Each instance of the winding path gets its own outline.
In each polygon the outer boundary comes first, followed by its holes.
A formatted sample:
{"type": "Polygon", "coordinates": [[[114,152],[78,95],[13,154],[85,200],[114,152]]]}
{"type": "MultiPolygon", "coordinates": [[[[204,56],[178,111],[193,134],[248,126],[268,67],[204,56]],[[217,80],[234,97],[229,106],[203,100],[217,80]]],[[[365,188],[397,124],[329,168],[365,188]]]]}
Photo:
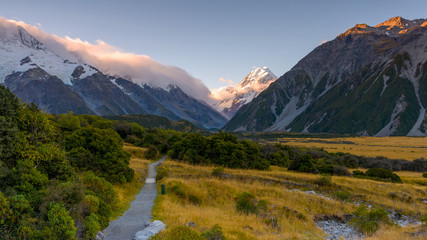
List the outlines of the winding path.
{"type": "Polygon", "coordinates": [[[145,184],[132,203],[130,208],[118,219],[110,223],[108,227],[104,230],[105,236],[104,240],[131,240],[134,236],[137,231],[142,231],[145,227],[145,223],[150,222],[151,218],[151,210],[155,199],[157,195],[157,191],[155,182],[156,172],[156,167],[161,163],[166,160],[166,156],[163,156],[160,160],[154,163],[149,164],[148,167],[149,172],[145,184]]]}

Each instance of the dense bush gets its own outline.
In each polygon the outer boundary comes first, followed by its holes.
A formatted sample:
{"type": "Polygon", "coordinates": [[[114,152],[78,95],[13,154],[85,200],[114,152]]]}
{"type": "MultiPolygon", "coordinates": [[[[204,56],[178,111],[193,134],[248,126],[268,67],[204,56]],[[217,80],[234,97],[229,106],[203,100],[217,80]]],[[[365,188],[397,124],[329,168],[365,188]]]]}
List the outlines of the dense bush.
{"type": "Polygon", "coordinates": [[[133,170],[129,166],[130,155],[123,150],[123,141],[115,131],[111,129],[101,129],[93,127],[83,127],[67,135],[65,139],[65,148],[68,152],[68,159],[73,166],[84,171],[91,170],[99,176],[101,176],[113,183],[122,183],[132,180],[134,175],[133,170]]]}
{"type": "Polygon", "coordinates": [[[308,154],[304,154],[304,155],[299,158],[298,158],[291,162],[290,167],[289,165],[288,170],[293,170],[301,172],[315,172],[315,169],[313,164],[313,160],[312,156],[308,154]]]}
{"type": "Polygon", "coordinates": [[[427,178],[427,172],[426,172],[421,175],[425,178],[427,178]]]}
{"type": "Polygon", "coordinates": [[[367,170],[365,174],[370,177],[377,178],[386,179],[391,181],[392,182],[401,183],[402,181],[399,176],[391,171],[392,170],[377,168],[374,168],[367,170]]]}
{"type": "Polygon", "coordinates": [[[181,140],[175,143],[169,153],[171,158],[193,164],[214,164],[232,168],[268,169],[270,164],[268,160],[262,159],[260,155],[260,151],[258,145],[250,141],[246,140],[239,141],[235,135],[224,132],[219,132],[210,137],[206,137],[200,134],[190,133],[183,136],[181,140]]]}
{"type": "Polygon", "coordinates": [[[159,152],[156,146],[152,145],[150,145],[145,155],[146,159],[155,159],[159,156],[159,152]]]}

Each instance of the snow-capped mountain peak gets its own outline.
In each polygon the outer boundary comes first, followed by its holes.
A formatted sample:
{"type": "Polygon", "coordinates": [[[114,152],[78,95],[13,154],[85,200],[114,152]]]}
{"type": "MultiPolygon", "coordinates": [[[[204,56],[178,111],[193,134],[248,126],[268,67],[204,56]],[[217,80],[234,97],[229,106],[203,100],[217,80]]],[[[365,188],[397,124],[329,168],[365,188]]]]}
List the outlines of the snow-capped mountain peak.
{"type": "Polygon", "coordinates": [[[240,107],[252,101],[258,94],[264,90],[273,82],[278,78],[274,73],[272,73],[268,67],[257,67],[248,74],[245,77],[240,83],[234,86],[231,85],[219,88],[212,91],[212,97],[218,100],[218,102],[212,106],[226,116],[231,118],[240,107]]]}
{"type": "Polygon", "coordinates": [[[23,72],[37,67],[42,69],[51,75],[57,77],[62,80],[65,84],[72,85],[72,79],[83,78],[98,72],[96,69],[86,64],[81,63],[71,62],[62,58],[46,47],[34,37],[30,34],[21,26],[0,26],[0,37],[1,41],[0,48],[0,83],[4,82],[6,76],[15,72],[23,72]],[[75,75],[78,70],[79,74],[75,75]]]}
{"type": "Polygon", "coordinates": [[[243,80],[239,85],[242,87],[245,87],[249,85],[258,84],[265,84],[269,82],[273,79],[277,79],[277,76],[273,73],[272,73],[268,67],[257,67],[257,68],[250,72],[243,80]]]}

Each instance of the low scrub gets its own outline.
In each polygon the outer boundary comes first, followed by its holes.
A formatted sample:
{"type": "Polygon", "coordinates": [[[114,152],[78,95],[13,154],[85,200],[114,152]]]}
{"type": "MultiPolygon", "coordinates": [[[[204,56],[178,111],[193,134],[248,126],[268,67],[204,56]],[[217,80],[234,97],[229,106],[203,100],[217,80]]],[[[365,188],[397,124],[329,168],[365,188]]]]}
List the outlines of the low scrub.
{"type": "Polygon", "coordinates": [[[377,168],[373,168],[371,169],[370,169],[365,172],[358,170],[353,171],[353,174],[355,177],[372,179],[372,180],[389,181],[395,183],[402,183],[402,181],[400,177],[392,171],[387,169],[377,168]]]}
{"type": "Polygon", "coordinates": [[[319,177],[315,180],[315,184],[319,185],[320,186],[331,186],[332,184],[332,180],[331,176],[327,175],[324,175],[319,177]]]}
{"type": "Polygon", "coordinates": [[[172,230],[166,231],[164,231],[149,239],[156,240],[190,240],[188,239],[195,240],[204,240],[206,239],[201,236],[197,233],[197,232],[186,226],[176,226],[171,229],[172,230]]]}
{"type": "Polygon", "coordinates": [[[156,175],[156,181],[157,181],[161,180],[169,175],[169,170],[168,168],[161,165],[162,166],[159,166],[156,170],[157,174],[156,175]]]}
{"type": "Polygon", "coordinates": [[[381,224],[392,224],[384,208],[369,208],[365,205],[361,205],[355,212],[355,216],[351,221],[350,219],[350,224],[360,231],[368,235],[372,235],[374,233],[379,229],[381,224]]]}
{"type": "Polygon", "coordinates": [[[221,226],[220,226],[217,224],[215,224],[211,229],[206,231],[201,234],[201,236],[208,240],[226,240],[226,238],[223,233],[222,230],[221,226]]]}

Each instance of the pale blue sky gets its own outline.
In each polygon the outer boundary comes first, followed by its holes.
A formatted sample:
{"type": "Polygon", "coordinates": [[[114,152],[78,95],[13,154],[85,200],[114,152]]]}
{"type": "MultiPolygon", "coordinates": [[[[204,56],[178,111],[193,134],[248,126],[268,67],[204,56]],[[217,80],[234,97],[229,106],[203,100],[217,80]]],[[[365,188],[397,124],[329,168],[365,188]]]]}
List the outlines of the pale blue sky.
{"type": "Polygon", "coordinates": [[[240,82],[253,66],[268,66],[276,75],[281,76],[324,40],[331,40],[357,23],[377,24],[395,16],[401,16],[408,19],[427,18],[427,0],[389,1],[361,0],[355,1],[335,0],[277,1],[189,0],[118,1],[78,0],[67,1],[51,0],[30,1],[28,0],[1,2],[0,15],[9,19],[20,20],[32,25],[40,24],[45,32],[63,36],[76,37],[93,43],[100,39],[127,52],[147,55],[164,64],[179,66],[195,77],[200,78],[210,89],[225,85],[219,78],[231,79],[235,82],[240,82]]]}

